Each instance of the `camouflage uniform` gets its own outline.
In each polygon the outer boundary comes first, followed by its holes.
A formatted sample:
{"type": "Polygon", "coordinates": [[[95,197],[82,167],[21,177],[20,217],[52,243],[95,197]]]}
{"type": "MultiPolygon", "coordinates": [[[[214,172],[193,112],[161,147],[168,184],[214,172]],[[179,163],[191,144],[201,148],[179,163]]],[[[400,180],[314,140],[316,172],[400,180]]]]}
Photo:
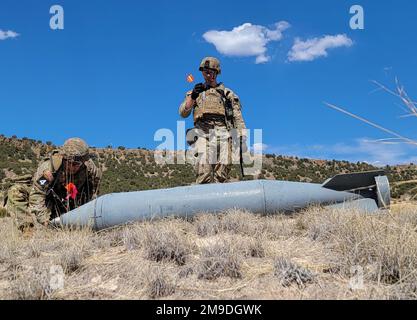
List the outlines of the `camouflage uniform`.
{"type": "Polygon", "coordinates": [[[7,191],[4,186],[2,182],[0,180],[0,218],[3,217],[7,216],[7,212],[5,208],[7,199],[7,191]]]}
{"type": "MultiPolygon", "coordinates": [[[[238,130],[239,135],[243,135],[243,131],[246,127],[242,115],[239,97],[230,89],[220,83],[214,88],[208,88],[204,92],[200,93],[193,106],[190,110],[186,110],[186,105],[187,97],[192,96],[192,91],[187,92],[184,100],[179,109],[179,114],[184,118],[188,117],[193,110],[194,127],[204,133],[198,137],[193,147],[196,152],[200,157],[195,166],[197,178],[195,182],[199,184],[212,183],[221,183],[226,182],[229,178],[232,156],[232,147],[228,131],[232,128],[226,119],[225,106],[227,98],[232,104],[233,110],[234,126],[238,130]],[[215,134],[210,135],[210,130],[215,134]]],[[[204,58],[200,66],[200,71],[205,67],[216,69],[219,75],[221,73],[220,64],[216,58],[208,57],[204,58]]]]}
{"type": "Polygon", "coordinates": [[[0,195],[0,208],[4,209],[3,215],[10,215],[7,210],[7,206],[11,210],[13,210],[13,215],[25,213],[27,209],[28,202],[27,201],[32,183],[32,175],[26,174],[15,178],[7,179],[6,181],[7,187],[0,195]]]}
{"type": "Polygon", "coordinates": [[[50,220],[62,214],[88,202],[94,198],[98,193],[98,189],[101,176],[101,172],[89,157],[89,152],[87,144],[82,140],[78,138],[73,138],[66,141],[62,149],[53,151],[51,157],[41,162],[30,184],[15,184],[8,191],[8,197],[6,205],[7,212],[15,219],[18,227],[22,229],[36,225],[36,223],[45,224],[50,220]],[[73,175],[66,167],[66,161],[79,161],[80,167],[78,171],[73,175]],[[70,183],[74,184],[78,192],[74,199],[68,196],[67,186],[70,183]]]}

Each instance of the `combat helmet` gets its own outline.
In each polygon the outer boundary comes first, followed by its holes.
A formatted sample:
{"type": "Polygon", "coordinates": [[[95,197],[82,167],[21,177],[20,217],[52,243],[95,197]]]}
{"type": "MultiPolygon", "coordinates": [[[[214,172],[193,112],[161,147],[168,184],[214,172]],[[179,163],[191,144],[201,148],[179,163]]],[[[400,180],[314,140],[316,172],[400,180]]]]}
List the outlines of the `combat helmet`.
{"type": "Polygon", "coordinates": [[[61,150],[61,153],[64,159],[87,159],[89,156],[89,147],[85,141],[79,138],[71,138],[67,140],[66,140],[61,150]]]}
{"type": "Polygon", "coordinates": [[[201,71],[205,68],[213,69],[217,71],[218,74],[222,74],[221,73],[220,61],[216,58],[212,57],[205,57],[201,62],[200,64],[199,71],[201,71]]]}

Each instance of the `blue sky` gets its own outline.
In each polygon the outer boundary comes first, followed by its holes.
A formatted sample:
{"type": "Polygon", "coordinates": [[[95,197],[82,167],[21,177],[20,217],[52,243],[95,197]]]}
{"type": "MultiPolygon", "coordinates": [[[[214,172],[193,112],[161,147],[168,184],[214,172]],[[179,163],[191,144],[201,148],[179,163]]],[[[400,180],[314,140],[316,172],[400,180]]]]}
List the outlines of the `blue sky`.
{"type": "MultiPolygon", "coordinates": [[[[417,141],[416,127],[417,121],[414,117],[400,118],[404,113],[397,98],[375,88],[370,79],[395,88],[394,77],[398,76],[410,96],[417,100],[417,70],[415,33],[417,29],[417,2],[408,0],[386,1],[218,1],[64,1],[1,0],[0,13],[0,132],[8,136],[28,137],[61,144],[70,136],[80,136],[93,146],[118,146],[155,148],[160,142],[154,142],[154,133],[161,128],[176,130],[176,121],[180,119],[178,109],[186,91],[193,87],[185,81],[187,73],[192,73],[198,82],[202,80],[197,68],[203,56],[214,55],[222,61],[223,74],[218,78],[240,96],[247,126],[252,129],[262,129],[266,152],[317,158],[365,161],[376,164],[417,162],[417,147],[404,144],[389,144],[374,141],[392,136],[325,106],[325,100],[417,141]],[[350,17],[349,8],[355,4],[361,5],[365,12],[365,30],[352,30],[349,25],[350,17]],[[51,30],[49,7],[59,3],[64,9],[64,30],[51,30]]],[[[189,117],[187,127],[193,124],[189,117]]]]}

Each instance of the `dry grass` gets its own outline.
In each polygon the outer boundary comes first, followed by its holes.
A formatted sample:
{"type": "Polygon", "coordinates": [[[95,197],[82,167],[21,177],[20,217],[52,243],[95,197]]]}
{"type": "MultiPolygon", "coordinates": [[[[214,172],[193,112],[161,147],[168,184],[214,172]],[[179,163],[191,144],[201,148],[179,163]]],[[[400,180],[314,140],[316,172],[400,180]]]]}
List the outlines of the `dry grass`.
{"type": "Polygon", "coordinates": [[[180,266],[185,265],[186,262],[189,256],[192,252],[193,246],[192,242],[187,240],[186,232],[178,222],[173,221],[170,223],[156,223],[147,225],[144,231],[144,239],[143,246],[145,250],[146,256],[149,260],[158,262],[163,261],[171,261],[180,266]]]}
{"type": "Polygon", "coordinates": [[[0,218],[5,217],[7,216],[7,212],[5,208],[0,207],[0,218]]]}
{"type": "Polygon", "coordinates": [[[310,271],[292,262],[284,257],[278,257],[274,264],[274,275],[280,279],[280,284],[286,287],[290,286],[291,284],[296,283],[298,287],[303,288],[309,283],[313,282],[315,275],[310,271]]]}
{"type": "Polygon", "coordinates": [[[153,272],[149,274],[147,286],[147,292],[149,297],[153,299],[158,298],[166,297],[171,295],[175,293],[176,286],[173,280],[172,280],[157,267],[153,272]]]}
{"type": "Polygon", "coordinates": [[[313,208],[294,216],[258,216],[247,212],[230,210],[220,215],[203,214],[190,221],[171,219],[141,223],[99,232],[88,230],[36,230],[31,237],[24,237],[14,229],[10,218],[0,218],[0,299],[415,299],[417,295],[417,206],[409,204],[394,207],[390,213],[385,214],[367,215],[360,212],[313,208]],[[63,278],[62,286],[56,286],[57,275],[63,278]]]}
{"type": "Polygon", "coordinates": [[[352,266],[361,266],[367,269],[365,275],[369,280],[392,285],[405,281],[416,280],[415,271],[417,267],[417,252],[416,213],[405,210],[401,214],[385,216],[366,216],[359,212],[343,212],[331,211],[325,212],[317,210],[311,212],[302,218],[308,235],[313,239],[327,245],[338,256],[337,267],[344,275],[348,275],[352,266]]]}
{"type": "Polygon", "coordinates": [[[198,274],[198,278],[201,279],[213,280],[221,277],[242,278],[241,265],[241,253],[235,247],[234,243],[230,241],[221,241],[218,240],[213,243],[209,243],[202,248],[200,261],[198,267],[199,271],[198,274]]]}

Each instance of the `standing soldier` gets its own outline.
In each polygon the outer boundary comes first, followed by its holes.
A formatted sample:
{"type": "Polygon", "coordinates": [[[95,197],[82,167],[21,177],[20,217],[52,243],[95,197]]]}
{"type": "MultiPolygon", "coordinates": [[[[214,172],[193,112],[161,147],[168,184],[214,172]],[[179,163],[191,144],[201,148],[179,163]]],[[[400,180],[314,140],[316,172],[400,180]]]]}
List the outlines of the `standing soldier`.
{"type": "Polygon", "coordinates": [[[232,162],[232,145],[230,133],[232,129],[237,132],[238,138],[243,137],[246,128],[241,111],[241,106],[239,98],[231,89],[227,88],[221,83],[217,83],[217,77],[221,72],[220,64],[219,60],[213,57],[207,57],[202,60],[199,69],[204,77],[205,83],[197,83],[192,91],[187,92],[184,102],[180,105],[179,112],[183,119],[187,117],[193,112],[196,139],[193,140],[195,150],[196,150],[201,158],[197,161],[196,168],[197,176],[196,183],[200,184],[211,183],[221,183],[226,182],[229,178],[230,167],[232,162]]]}
{"type": "Polygon", "coordinates": [[[51,157],[42,162],[39,166],[29,185],[25,179],[24,183],[15,183],[8,191],[7,196],[6,207],[7,213],[13,217],[16,222],[19,229],[24,230],[40,224],[46,226],[50,220],[56,217],[88,202],[97,196],[99,184],[101,177],[101,172],[96,166],[90,157],[89,148],[87,144],[80,138],[71,138],[66,141],[61,149],[53,151],[51,157]]]}

